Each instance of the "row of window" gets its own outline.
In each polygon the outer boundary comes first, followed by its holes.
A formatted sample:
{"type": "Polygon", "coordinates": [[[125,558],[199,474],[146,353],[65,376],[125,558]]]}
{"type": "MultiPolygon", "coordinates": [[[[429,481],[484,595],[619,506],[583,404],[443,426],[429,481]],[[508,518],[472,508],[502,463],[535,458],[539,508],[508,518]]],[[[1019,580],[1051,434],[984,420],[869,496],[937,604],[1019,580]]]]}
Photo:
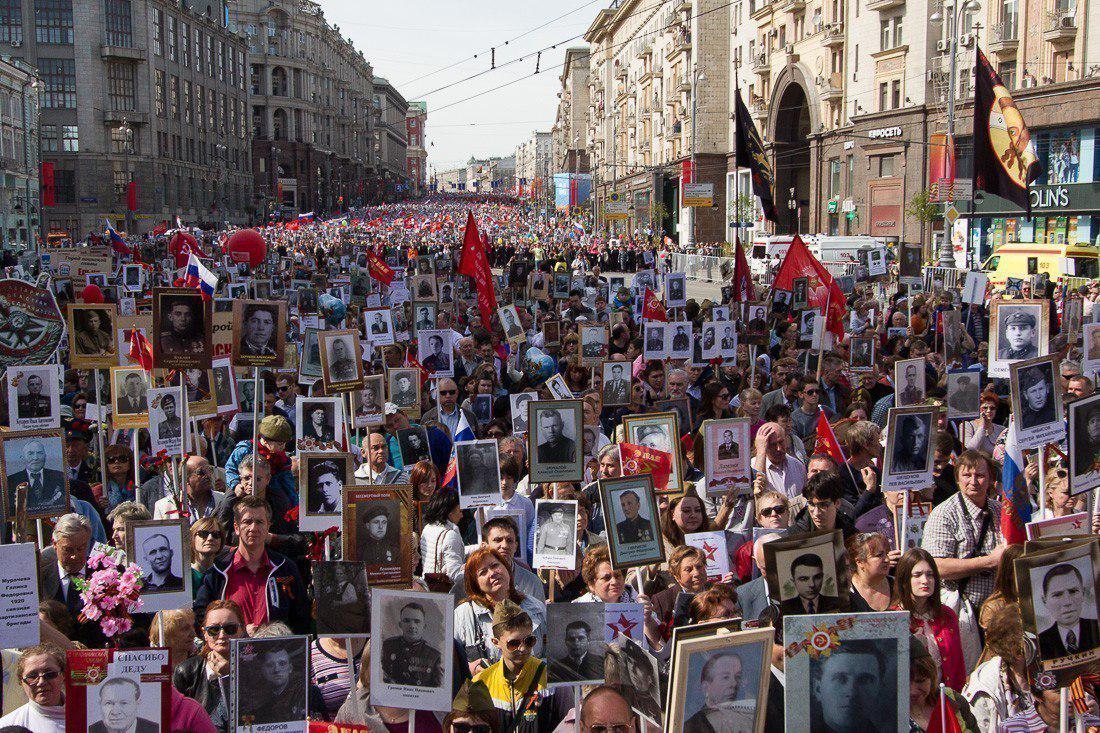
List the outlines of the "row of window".
{"type": "Polygon", "coordinates": [[[224,161],[227,167],[239,169],[243,161],[241,148],[228,149],[213,141],[209,142],[166,132],[160,130],[157,141],[157,152],[159,156],[202,165],[215,164],[224,161]]]}
{"type": "Polygon", "coordinates": [[[154,55],[178,63],[186,68],[192,68],[220,81],[229,83],[241,90],[245,90],[245,54],[243,49],[236,49],[198,27],[156,8],[153,13],[153,28],[152,39],[154,55]]]}
{"type": "MultiPolygon", "coordinates": [[[[234,211],[242,211],[248,201],[249,189],[245,186],[178,173],[162,173],[158,207],[173,210],[199,209],[211,211],[213,206],[224,207],[234,211]]],[[[77,179],[75,170],[55,165],[54,174],[55,201],[61,205],[71,205],[77,203],[77,179]]],[[[132,176],[123,163],[117,163],[112,171],[112,182],[117,206],[125,205],[127,188],[132,176]]]]}
{"type": "Polygon", "coordinates": [[[167,75],[164,70],[156,69],[154,97],[156,116],[163,118],[170,118],[189,124],[197,124],[200,129],[231,135],[244,139],[246,135],[245,121],[245,105],[243,99],[233,99],[229,95],[174,75],[167,75]]]}

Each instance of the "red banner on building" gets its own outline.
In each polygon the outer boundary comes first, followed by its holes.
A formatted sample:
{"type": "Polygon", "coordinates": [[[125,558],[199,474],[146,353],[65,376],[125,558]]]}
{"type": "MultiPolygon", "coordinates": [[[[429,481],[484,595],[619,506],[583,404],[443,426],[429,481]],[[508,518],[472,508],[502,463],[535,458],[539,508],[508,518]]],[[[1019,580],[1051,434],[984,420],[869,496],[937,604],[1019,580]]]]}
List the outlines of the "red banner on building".
{"type": "Polygon", "coordinates": [[[43,206],[52,207],[56,205],[56,193],[54,173],[54,164],[51,162],[45,162],[41,163],[40,183],[41,197],[43,206]]]}
{"type": "Polygon", "coordinates": [[[127,190],[127,204],[128,210],[132,212],[137,210],[137,189],[136,182],[130,180],[127,190]]]}

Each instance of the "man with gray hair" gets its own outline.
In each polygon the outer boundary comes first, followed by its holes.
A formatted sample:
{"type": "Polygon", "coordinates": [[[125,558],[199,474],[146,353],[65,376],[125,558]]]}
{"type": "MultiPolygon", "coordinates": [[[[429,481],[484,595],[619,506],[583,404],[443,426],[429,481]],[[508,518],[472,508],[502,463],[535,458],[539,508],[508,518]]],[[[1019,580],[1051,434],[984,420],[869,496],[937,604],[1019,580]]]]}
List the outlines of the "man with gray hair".
{"type": "MultiPolygon", "coordinates": [[[[88,518],[75,512],[62,515],[55,524],[52,535],[52,545],[41,550],[39,565],[39,600],[57,600],[64,604],[75,623],[84,605],[74,580],[86,578],[86,565],[92,542],[92,528],[88,518]]],[[[98,629],[98,624],[82,624],[78,632],[78,640],[87,643],[81,633],[91,628],[98,629]]]]}

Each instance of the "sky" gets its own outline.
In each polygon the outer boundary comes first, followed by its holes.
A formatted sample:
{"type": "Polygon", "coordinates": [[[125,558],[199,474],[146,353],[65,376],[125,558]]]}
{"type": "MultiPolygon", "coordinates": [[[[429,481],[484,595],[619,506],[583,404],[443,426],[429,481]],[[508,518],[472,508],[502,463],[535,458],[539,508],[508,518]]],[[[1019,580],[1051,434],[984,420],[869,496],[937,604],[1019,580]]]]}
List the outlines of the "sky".
{"type": "Polygon", "coordinates": [[[428,113],[426,129],[430,168],[440,172],[463,164],[471,157],[508,156],[536,130],[549,131],[555,118],[565,48],[585,45],[582,36],[599,10],[610,5],[610,0],[519,0],[411,0],[367,3],[362,0],[319,0],[330,23],[338,26],[373,66],[374,74],[390,81],[407,100],[426,100],[428,113]],[[535,75],[535,52],[542,50],[539,73],[535,75]],[[492,47],[496,47],[496,69],[490,69],[492,47]]]}

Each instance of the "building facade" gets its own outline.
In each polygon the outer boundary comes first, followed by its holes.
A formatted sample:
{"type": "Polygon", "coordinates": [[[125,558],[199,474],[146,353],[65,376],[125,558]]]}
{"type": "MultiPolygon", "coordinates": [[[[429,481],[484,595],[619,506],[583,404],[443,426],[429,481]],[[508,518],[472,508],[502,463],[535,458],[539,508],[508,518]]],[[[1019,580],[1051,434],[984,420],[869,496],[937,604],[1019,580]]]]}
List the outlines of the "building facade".
{"type": "Polygon", "coordinates": [[[38,144],[39,80],[35,69],[20,61],[8,58],[0,58],[0,182],[0,242],[5,250],[22,250],[32,247],[41,232],[39,185],[38,144]]]}
{"type": "Polygon", "coordinates": [[[528,140],[517,146],[514,157],[515,163],[516,193],[524,198],[544,203],[550,198],[552,182],[551,169],[552,133],[534,131],[528,140]]]}
{"type": "Polygon", "coordinates": [[[588,48],[577,47],[566,49],[564,65],[559,80],[561,87],[558,93],[559,98],[555,122],[551,130],[552,142],[552,173],[587,173],[591,169],[588,154],[588,123],[590,61],[588,48]]]}
{"type": "Polygon", "coordinates": [[[406,119],[406,131],[407,147],[406,170],[412,194],[419,196],[427,191],[427,144],[425,140],[426,128],[427,104],[423,101],[414,101],[409,103],[408,111],[406,119]]]}
{"type": "Polygon", "coordinates": [[[374,112],[374,144],[378,162],[380,200],[390,202],[409,194],[411,189],[407,166],[408,151],[407,122],[409,106],[405,99],[386,79],[375,77],[373,98],[374,112]]]}

